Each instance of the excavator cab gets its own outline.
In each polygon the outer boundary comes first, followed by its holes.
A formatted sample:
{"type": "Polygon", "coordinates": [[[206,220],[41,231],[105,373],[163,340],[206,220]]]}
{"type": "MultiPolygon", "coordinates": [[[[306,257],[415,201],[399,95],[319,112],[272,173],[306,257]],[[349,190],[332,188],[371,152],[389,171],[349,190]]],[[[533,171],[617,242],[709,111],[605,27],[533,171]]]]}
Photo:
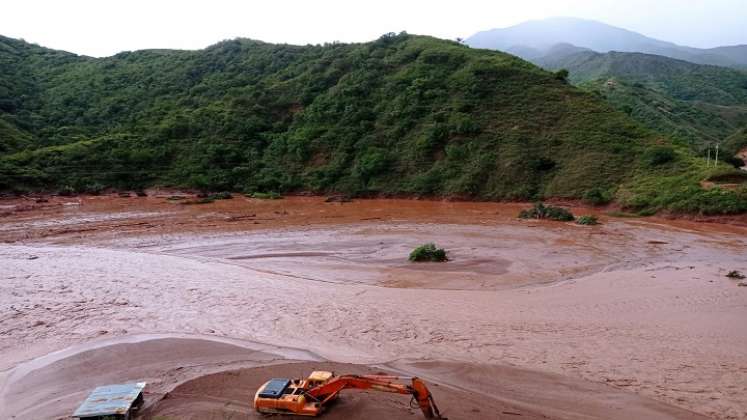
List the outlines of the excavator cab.
{"type": "Polygon", "coordinates": [[[308,387],[311,388],[315,387],[327,382],[334,376],[334,372],[324,371],[314,371],[307,377],[308,387]]]}

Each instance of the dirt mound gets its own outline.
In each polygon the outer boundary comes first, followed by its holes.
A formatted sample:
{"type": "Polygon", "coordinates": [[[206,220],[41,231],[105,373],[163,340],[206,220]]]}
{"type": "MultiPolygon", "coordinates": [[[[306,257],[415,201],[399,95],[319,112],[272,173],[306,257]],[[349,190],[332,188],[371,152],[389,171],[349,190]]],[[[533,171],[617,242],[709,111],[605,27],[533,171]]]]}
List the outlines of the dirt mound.
{"type": "MultiPolygon", "coordinates": [[[[182,384],[144,413],[143,418],[148,420],[165,419],[266,419],[267,417],[257,413],[252,408],[254,394],[259,386],[272,377],[292,378],[306,375],[313,370],[331,370],[339,373],[362,374],[374,374],[384,372],[380,369],[357,365],[333,363],[291,363],[280,365],[236,370],[204,376],[182,384]]],[[[322,417],[327,420],[368,419],[410,420],[422,418],[420,409],[411,407],[409,396],[371,391],[345,391],[341,397],[322,417]]],[[[519,416],[523,419],[540,419],[546,417],[467,391],[454,389],[429,383],[434,398],[444,415],[451,419],[495,419],[504,416],[519,416]]],[[[276,416],[279,420],[287,416],[276,416]]]]}
{"type": "MultiPolygon", "coordinates": [[[[207,375],[183,383],[144,412],[142,417],[147,420],[184,419],[267,419],[253,410],[253,397],[258,387],[271,378],[280,377],[291,378],[302,377],[314,370],[328,370],[340,373],[361,374],[395,374],[406,368],[404,375],[417,375],[428,379],[428,385],[442,414],[452,420],[509,419],[587,419],[626,420],[633,418],[644,418],[650,420],[705,420],[703,416],[645,398],[601,384],[512,367],[435,361],[427,362],[397,363],[395,368],[381,369],[359,365],[322,362],[292,363],[234,370],[207,375]]],[[[329,420],[366,419],[411,420],[423,418],[419,409],[410,405],[410,397],[379,392],[350,390],[343,393],[340,399],[322,417],[329,420]]],[[[277,419],[294,417],[278,416],[277,419]]]]}

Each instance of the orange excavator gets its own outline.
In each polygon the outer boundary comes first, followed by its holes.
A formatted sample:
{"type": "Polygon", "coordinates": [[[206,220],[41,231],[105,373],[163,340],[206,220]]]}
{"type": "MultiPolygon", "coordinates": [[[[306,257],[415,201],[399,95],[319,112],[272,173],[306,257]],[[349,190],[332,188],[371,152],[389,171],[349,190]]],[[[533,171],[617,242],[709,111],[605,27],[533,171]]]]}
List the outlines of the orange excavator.
{"type": "Polygon", "coordinates": [[[446,420],[440,413],[429,390],[423,381],[415,377],[410,378],[394,376],[378,375],[336,375],[332,372],[324,371],[314,371],[305,379],[271,379],[260,387],[255,394],[254,403],[255,408],[258,412],[268,414],[287,414],[303,416],[318,416],[323,412],[330,402],[337,398],[341,391],[348,389],[370,390],[411,395],[412,401],[416,403],[427,419],[437,419],[446,420]],[[410,380],[411,384],[401,383],[410,380]]]}

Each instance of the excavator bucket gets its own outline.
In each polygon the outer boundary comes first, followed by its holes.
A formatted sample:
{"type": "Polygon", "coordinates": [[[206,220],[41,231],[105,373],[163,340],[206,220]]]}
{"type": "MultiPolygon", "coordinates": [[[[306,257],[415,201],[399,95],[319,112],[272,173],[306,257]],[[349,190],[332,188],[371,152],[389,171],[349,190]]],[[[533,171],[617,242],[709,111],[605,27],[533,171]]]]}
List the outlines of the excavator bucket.
{"type": "Polygon", "coordinates": [[[420,408],[423,413],[425,418],[430,419],[443,419],[438,411],[438,409],[433,400],[429,390],[423,381],[418,378],[413,378],[412,381],[414,391],[414,396],[417,401],[420,408]]]}

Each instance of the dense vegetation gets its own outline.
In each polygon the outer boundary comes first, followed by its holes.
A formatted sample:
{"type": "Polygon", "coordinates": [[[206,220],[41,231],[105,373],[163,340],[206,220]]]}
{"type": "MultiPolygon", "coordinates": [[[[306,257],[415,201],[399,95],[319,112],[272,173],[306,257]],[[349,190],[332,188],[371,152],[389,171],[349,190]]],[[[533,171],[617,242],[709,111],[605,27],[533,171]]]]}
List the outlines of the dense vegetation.
{"type": "MultiPolygon", "coordinates": [[[[42,190],[97,191],[105,188],[136,189],[158,184],[212,191],[240,191],[248,194],[292,191],[339,192],[352,195],[397,194],[493,199],[536,199],[554,197],[619,196],[638,209],[668,209],[671,203],[629,184],[634,178],[650,188],[656,179],[667,179],[674,191],[700,192],[698,182],[710,174],[690,152],[674,146],[669,161],[652,164],[650,158],[657,148],[673,146],[591,94],[568,85],[565,79],[507,54],[471,49],[454,42],[419,36],[388,34],[371,43],[315,46],[274,45],[250,40],[225,41],[201,51],[154,50],[122,53],[112,57],[96,59],[50,50],[8,38],[0,38],[0,191],[42,190]]],[[[740,190],[709,196],[688,207],[688,211],[730,212],[747,210],[747,194],[740,190]],[[720,202],[726,196],[730,205],[722,209],[720,202]]]]}

